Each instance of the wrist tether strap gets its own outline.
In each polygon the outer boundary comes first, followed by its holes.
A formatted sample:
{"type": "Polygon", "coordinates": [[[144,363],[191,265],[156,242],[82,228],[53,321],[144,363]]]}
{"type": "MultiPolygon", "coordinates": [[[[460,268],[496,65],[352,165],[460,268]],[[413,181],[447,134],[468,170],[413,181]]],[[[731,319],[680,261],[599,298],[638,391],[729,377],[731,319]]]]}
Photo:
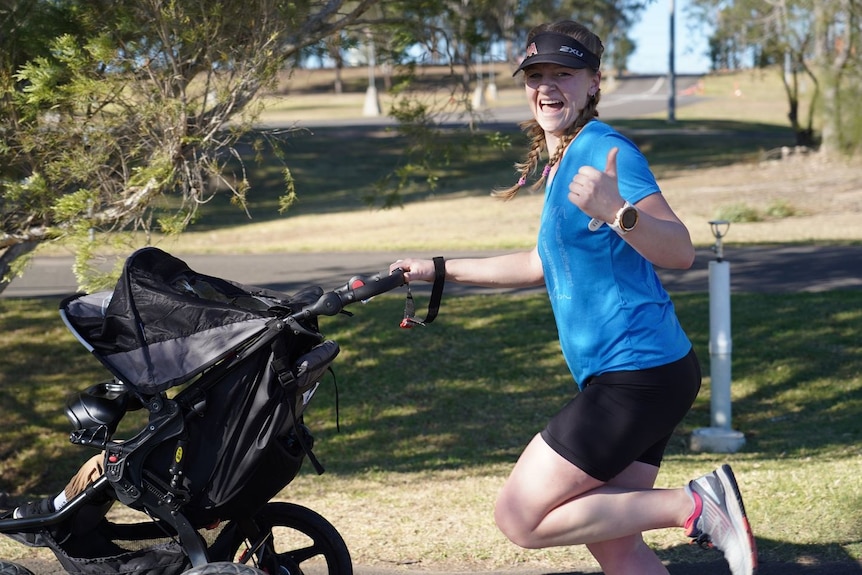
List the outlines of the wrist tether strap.
{"type": "Polygon", "coordinates": [[[437,316],[442,297],[446,274],[445,267],[445,258],[437,256],[433,258],[435,270],[435,277],[430,298],[427,315],[424,319],[419,319],[415,318],[415,305],[409,283],[407,285],[407,293],[404,313],[404,317],[400,324],[402,328],[409,329],[416,325],[420,325],[424,326],[431,323],[437,316]]]}

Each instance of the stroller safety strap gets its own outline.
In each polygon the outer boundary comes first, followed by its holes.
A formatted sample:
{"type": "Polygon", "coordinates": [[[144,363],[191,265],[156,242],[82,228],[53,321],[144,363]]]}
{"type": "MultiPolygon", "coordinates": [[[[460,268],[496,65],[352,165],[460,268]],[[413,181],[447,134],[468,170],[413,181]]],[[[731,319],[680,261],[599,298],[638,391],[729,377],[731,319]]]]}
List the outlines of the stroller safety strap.
{"type": "MultiPolygon", "coordinates": [[[[293,424],[296,439],[319,475],[325,471],[322,465],[312,451],[311,447],[305,440],[304,435],[299,428],[301,413],[296,411],[297,407],[295,399],[296,394],[302,394],[314,387],[326,371],[331,371],[330,365],[340,351],[339,347],[335,341],[325,340],[292,362],[288,362],[289,355],[286,341],[280,337],[272,342],[273,359],[271,363],[281,385],[292,397],[286,402],[293,424]]],[[[338,412],[336,392],[336,414],[338,412]]]]}
{"type": "Polygon", "coordinates": [[[420,325],[424,326],[431,323],[437,316],[442,298],[446,272],[445,265],[445,259],[441,256],[433,258],[435,270],[435,277],[429,302],[427,316],[423,319],[417,319],[415,316],[415,305],[409,283],[407,285],[407,292],[405,305],[404,316],[400,324],[400,328],[409,329],[416,325],[420,325]]]}

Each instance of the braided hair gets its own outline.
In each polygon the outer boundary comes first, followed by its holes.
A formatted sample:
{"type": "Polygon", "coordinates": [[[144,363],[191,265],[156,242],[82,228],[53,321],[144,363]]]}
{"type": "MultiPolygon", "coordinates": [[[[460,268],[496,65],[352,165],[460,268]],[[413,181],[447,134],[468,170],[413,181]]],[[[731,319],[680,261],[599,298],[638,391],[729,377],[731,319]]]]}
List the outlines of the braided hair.
{"type": "MultiPolygon", "coordinates": [[[[545,132],[534,118],[519,124],[532,143],[524,161],[515,164],[515,168],[520,175],[518,182],[509,188],[494,190],[492,196],[505,200],[514,198],[530,177],[537,172],[543,153],[547,151],[545,132]]],[[[597,109],[601,94],[599,89],[595,95],[591,95],[573,124],[566,130],[552,154],[548,151],[550,157],[540,176],[529,188],[532,192],[542,189],[547,179],[550,169],[560,161],[566,148],[588,122],[599,115],[597,109]]],[[[555,32],[565,34],[577,40],[600,58],[604,49],[600,39],[583,25],[573,21],[567,20],[537,26],[529,32],[527,40],[528,45],[534,36],[542,32],[555,32]]]]}

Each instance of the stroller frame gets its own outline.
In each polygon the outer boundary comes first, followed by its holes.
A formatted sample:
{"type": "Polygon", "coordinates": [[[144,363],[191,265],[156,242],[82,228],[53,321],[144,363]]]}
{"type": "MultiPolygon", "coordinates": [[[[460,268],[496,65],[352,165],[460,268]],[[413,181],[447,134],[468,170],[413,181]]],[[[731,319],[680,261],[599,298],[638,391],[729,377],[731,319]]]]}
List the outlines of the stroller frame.
{"type": "MultiPolygon", "coordinates": [[[[404,286],[403,271],[397,270],[388,276],[354,277],[345,286],[326,292],[316,286],[293,297],[197,274],[208,287],[223,285],[265,300],[261,321],[227,349],[216,350],[206,362],[172,381],[148,381],[146,385],[129,385],[128,370],[107,358],[104,345],[83,334],[64,306],[84,294],[66,299],[61,307],[61,316],[74,335],[113,373],[114,381],[94,386],[72,398],[65,411],[75,427],[70,436],[71,443],[103,450],[105,472],[55,513],[16,518],[0,516],[0,532],[31,546],[49,546],[69,573],[149,573],[162,575],[260,572],[242,565],[253,565],[268,573],[302,575],[301,561],[323,555],[331,575],[353,575],[348,549],[336,528],[314,511],[295,504],[268,501],[294,478],[306,456],[320,473],[324,471],[311,451],[313,437],[302,421],[302,411],[339,350],[336,342],[325,340],[317,328],[317,317],[339,315],[346,306],[404,286]],[[272,433],[276,447],[266,447],[265,458],[244,475],[261,493],[246,498],[247,484],[225,488],[229,493],[220,499],[209,499],[217,478],[192,478],[202,459],[187,461],[191,443],[203,441],[190,436],[190,423],[206,419],[208,393],[248,383],[275,389],[276,401],[270,419],[281,421],[272,433]],[[134,551],[113,547],[134,557],[130,564],[123,564],[123,553],[107,557],[93,551],[90,534],[79,536],[77,543],[88,549],[84,559],[70,555],[66,546],[53,537],[49,529],[70,524],[87,507],[107,499],[146,513],[153,521],[119,525],[103,518],[97,528],[111,540],[138,541],[162,538],[174,544],[174,558],[166,561],[163,546],[134,551]],[[119,441],[112,440],[118,423],[127,412],[138,407],[148,410],[148,423],[133,437],[119,441]],[[272,528],[295,529],[313,540],[310,546],[285,552],[278,550],[272,528]],[[285,348],[285,337],[301,340],[301,349],[279,357],[273,350],[285,348]],[[269,376],[258,375],[250,364],[265,356],[276,358],[267,364],[269,376]],[[218,522],[224,526],[210,543],[200,533],[218,522]],[[185,386],[171,399],[165,390],[179,384],[185,386]],[[237,372],[242,384],[229,381],[237,372]],[[246,549],[238,558],[236,554],[245,541],[246,549]],[[165,462],[155,472],[153,461],[165,462]],[[154,552],[155,563],[145,563],[154,552]]],[[[194,275],[183,262],[155,248],[143,248],[127,259],[127,270],[134,260],[165,262],[194,275]]],[[[0,561],[0,575],[30,572],[10,562],[0,561]]]]}

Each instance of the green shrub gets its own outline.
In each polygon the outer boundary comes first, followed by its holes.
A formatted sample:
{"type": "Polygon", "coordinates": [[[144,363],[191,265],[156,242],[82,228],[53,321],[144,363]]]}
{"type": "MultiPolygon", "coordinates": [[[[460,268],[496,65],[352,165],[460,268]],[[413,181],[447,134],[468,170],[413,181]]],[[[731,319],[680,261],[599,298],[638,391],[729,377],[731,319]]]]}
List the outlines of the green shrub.
{"type": "Polygon", "coordinates": [[[717,215],[715,219],[720,220],[726,220],[733,223],[757,222],[762,220],[761,214],[755,209],[742,203],[738,203],[722,207],[717,215]]]}
{"type": "Polygon", "coordinates": [[[784,200],[776,200],[769,205],[766,210],[766,216],[773,219],[781,219],[794,216],[798,214],[798,212],[796,208],[784,200]]]}

